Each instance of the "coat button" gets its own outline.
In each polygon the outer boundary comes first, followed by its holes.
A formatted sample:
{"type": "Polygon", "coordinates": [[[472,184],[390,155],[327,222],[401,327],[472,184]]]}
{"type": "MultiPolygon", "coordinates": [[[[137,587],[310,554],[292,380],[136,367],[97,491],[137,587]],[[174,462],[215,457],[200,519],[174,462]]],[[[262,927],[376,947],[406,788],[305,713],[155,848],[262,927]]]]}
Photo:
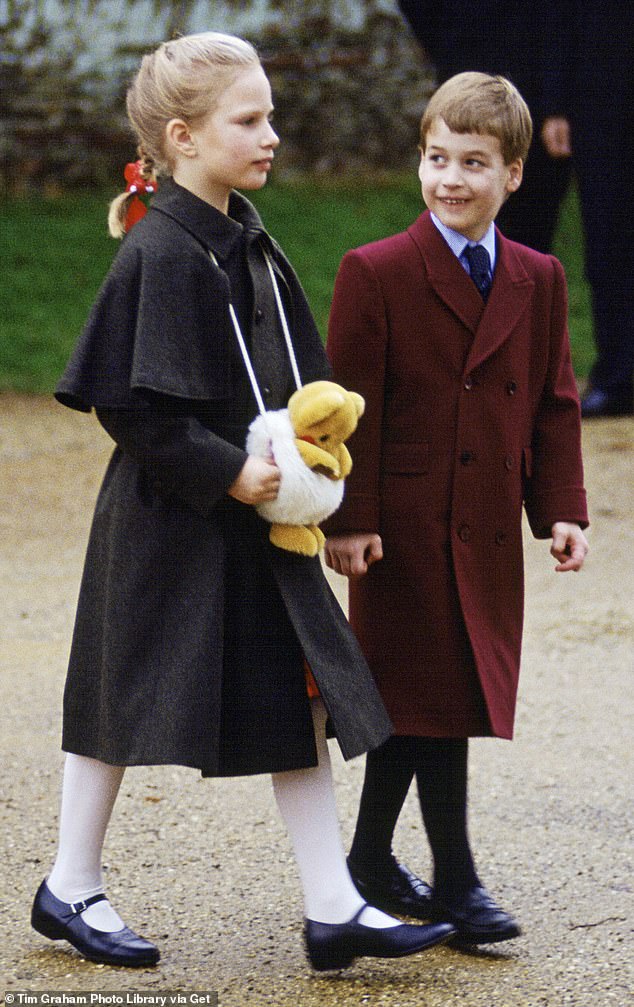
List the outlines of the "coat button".
{"type": "Polygon", "coordinates": [[[513,380],[509,380],[506,385],[506,390],[509,395],[514,395],[517,390],[517,382],[513,380]]]}
{"type": "Polygon", "coordinates": [[[495,541],[496,545],[501,546],[506,544],[507,540],[507,536],[505,532],[501,531],[497,531],[495,534],[495,541]]]}
{"type": "Polygon", "coordinates": [[[464,386],[465,390],[469,391],[472,390],[473,386],[474,386],[473,377],[469,374],[464,381],[464,386]]]}
{"type": "Polygon", "coordinates": [[[254,313],[254,317],[256,324],[260,324],[264,316],[263,310],[258,307],[257,306],[254,313]]]}
{"type": "Polygon", "coordinates": [[[513,470],[514,466],[514,459],[513,455],[509,454],[505,457],[504,463],[505,467],[508,471],[513,470]]]}
{"type": "Polygon", "coordinates": [[[464,524],[459,527],[458,532],[458,536],[461,541],[467,543],[471,538],[471,530],[469,525],[464,524]]]}
{"type": "Polygon", "coordinates": [[[262,390],[265,398],[270,398],[272,394],[271,388],[267,386],[265,386],[262,390]]]}
{"type": "Polygon", "coordinates": [[[460,461],[462,465],[466,466],[475,461],[475,453],[470,450],[464,450],[460,456],[460,461]]]}

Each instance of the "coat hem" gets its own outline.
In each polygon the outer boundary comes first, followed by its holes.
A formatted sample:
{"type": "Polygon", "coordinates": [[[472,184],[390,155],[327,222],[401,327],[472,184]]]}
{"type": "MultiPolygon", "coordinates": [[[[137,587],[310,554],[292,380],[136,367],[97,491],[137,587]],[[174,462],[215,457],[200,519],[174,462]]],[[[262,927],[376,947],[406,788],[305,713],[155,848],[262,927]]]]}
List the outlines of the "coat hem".
{"type": "Polygon", "coordinates": [[[134,768],[158,766],[178,766],[200,772],[203,778],[224,778],[261,775],[312,768],[316,767],[318,763],[316,755],[311,759],[297,759],[290,765],[279,758],[266,760],[266,764],[260,767],[238,766],[234,769],[229,766],[225,768],[206,764],[200,764],[204,761],[194,758],[190,760],[183,757],[169,756],[137,756],[115,757],[111,754],[104,756],[99,751],[65,743],[61,749],[66,753],[93,759],[109,765],[127,768],[134,768]]]}

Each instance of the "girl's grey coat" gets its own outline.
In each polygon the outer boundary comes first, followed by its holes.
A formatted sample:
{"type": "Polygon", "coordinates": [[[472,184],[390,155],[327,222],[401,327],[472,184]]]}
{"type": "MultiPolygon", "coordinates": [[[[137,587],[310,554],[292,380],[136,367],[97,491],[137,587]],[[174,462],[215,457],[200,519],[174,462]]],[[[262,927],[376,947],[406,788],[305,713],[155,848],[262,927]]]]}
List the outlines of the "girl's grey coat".
{"type": "Polygon", "coordinates": [[[229,289],[246,332],[254,331],[251,349],[269,408],[285,406],[289,378],[260,247],[267,246],[274,257],[303,381],[328,376],[328,363],[299,283],[279,248],[270,240],[250,202],[233,193],[228,218],[170,181],[162,186],[149,213],[125,238],[55,395],[65,404],[87,412],[92,406],[117,444],[97,501],[80,594],[64,702],[64,749],[116,764],[176,763],[200,768],[205,776],[290,770],[317,764],[301,655],[305,656],[314,674],[344,757],[350,758],[382,743],[392,728],[359,648],[323,575],[320,562],[280,551],[268,543],[268,525],[225,493],[244,464],[246,427],[257,411],[228,317],[229,289]],[[223,268],[211,264],[210,248],[223,268]]]}

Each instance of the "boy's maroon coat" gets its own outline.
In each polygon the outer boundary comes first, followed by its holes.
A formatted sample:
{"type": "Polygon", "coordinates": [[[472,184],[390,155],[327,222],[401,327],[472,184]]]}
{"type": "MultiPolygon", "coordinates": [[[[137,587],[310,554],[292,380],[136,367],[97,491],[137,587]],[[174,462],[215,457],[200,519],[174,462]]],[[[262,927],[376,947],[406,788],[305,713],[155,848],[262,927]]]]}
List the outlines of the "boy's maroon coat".
{"type": "Polygon", "coordinates": [[[405,232],[347,253],[338,273],[331,316],[328,347],[336,380],[366,397],[366,413],[350,445],[354,463],[342,508],[329,522],[328,533],[379,532],[385,557],[350,585],[350,616],[398,734],[438,736],[512,735],[519,669],[523,615],[522,503],[535,536],[546,539],[555,520],[587,523],[580,444],[579,403],[569,354],[564,273],[559,261],[497,236],[497,259],[493,285],[487,305],[426,212],[405,232]]]}

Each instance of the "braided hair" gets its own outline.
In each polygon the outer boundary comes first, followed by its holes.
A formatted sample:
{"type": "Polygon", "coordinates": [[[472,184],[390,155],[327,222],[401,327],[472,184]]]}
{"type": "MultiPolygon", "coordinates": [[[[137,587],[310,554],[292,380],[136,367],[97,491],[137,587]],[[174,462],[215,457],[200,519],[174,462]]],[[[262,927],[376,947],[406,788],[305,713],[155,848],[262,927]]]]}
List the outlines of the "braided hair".
{"type": "Polygon", "coordinates": [[[175,117],[191,124],[210,113],[219,97],[231,84],[239,72],[246,67],[259,64],[259,57],[251,44],[237,37],[216,32],[206,32],[182,37],[162,43],[155,51],[144,56],[139,69],[128,90],[126,104],[128,117],[138,141],[135,177],[126,190],[111,201],[108,218],[109,233],[115,237],[122,237],[126,230],[131,200],[138,199],[139,188],[148,193],[154,191],[161,175],[170,175],[173,169],[166,143],[166,125],[175,117]]]}

